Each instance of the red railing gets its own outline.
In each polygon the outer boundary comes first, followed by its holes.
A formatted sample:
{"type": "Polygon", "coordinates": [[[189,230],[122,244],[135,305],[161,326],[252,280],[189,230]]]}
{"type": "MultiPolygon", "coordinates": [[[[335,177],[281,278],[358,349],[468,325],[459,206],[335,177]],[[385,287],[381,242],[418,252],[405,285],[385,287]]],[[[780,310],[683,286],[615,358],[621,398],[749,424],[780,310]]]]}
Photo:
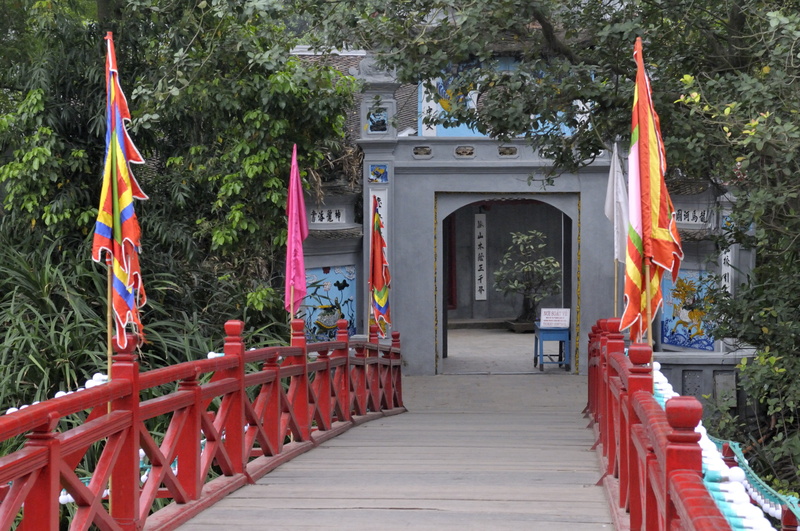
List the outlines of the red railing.
{"type": "Polygon", "coordinates": [[[393,334],[391,346],[379,344],[374,327],[367,341],[349,341],[345,321],[340,321],[336,341],[306,345],[302,320],[293,320],[291,346],[244,350],[242,321],[226,322],[224,356],[140,373],[136,355],[130,349],[114,354],[109,383],[36,404],[0,418],[0,442],[24,435],[24,447],[0,458],[0,529],[55,530],[65,521],[71,529],[172,529],[239,487],[255,481],[272,469],[353,426],[378,417],[403,412],[399,334],[393,334]],[[59,504],[62,487],[75,503],[59,504]],[[140,447],[147,463],[140,461],[140,447]],[[161,425],[163,433],[151,431],[161,425]]]}
{"type": "MultiPolygon", "coordinates": [[[[619,329],[620,319],[603,319],[598,321],[589,334],[588,393],[587,411],[597,434],[596,447],[600,446],[605,467],[603,481],[620,508],[628,513],[628,523],[631,530],[724,530],[732,528],[718,508],[702,479],[702,450],[698,443],[701,436],[695,429],[702,416],[702,406],[695,398],[678,396],[670,398],[663,409],[653,396],[652,351],[647,344],[631,344],[626,357],[624,339],[619,329]]],[[[781,531],[797,531],[799,521],[790,508],[784,504],[781,509],[781,531]]],[[[738,465],[723,445],[723,459],[730,467],[738,465]]]]}
{"type": "Polygon", "coordinates": [[[702,482],[702,450],[698,443],[701,435],[694,430],[702,418],[702,405],[693,397],[672,397],[663,409],[654,398],[651,362],[652,350],[647,344],[631,344],[625,356],[623,336],[619,332],[619,319],[604,319],[592,328],[589,341],[589,385],[587,410],[593,419],[606,468],[606,478],[614,478],[612,496],[629,515],[630,530],[654,531],[680,529],[691,531],[722,531],[732,529],[702,482]]]}

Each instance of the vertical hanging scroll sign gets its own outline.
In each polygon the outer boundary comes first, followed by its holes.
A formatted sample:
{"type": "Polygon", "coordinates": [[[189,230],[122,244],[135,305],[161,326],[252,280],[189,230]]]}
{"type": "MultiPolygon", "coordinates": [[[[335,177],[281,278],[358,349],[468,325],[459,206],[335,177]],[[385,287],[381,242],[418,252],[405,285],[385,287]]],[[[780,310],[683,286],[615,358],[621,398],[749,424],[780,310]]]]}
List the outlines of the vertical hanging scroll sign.
{"type": "Polygon", "coordinates": [[[475,284],[475,300],[487,300],[487,295],[486,255],[487,246],[486,232],[486,214],[475,214],[474,240],[475,284]]]}

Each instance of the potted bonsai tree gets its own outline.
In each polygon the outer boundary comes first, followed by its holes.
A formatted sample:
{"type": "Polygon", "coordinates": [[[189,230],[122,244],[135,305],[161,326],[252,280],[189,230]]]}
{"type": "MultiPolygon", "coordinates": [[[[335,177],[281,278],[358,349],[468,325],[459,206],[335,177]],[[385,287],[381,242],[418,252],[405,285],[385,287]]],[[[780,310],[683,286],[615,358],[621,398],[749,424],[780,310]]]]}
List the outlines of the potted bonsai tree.
{"type": "Polygon", "coordinates": [[[500,267],[493,273],[495,286],[495,290],[502,293],[506,296],[520,294],[523,300],[522,309],[516,320],[507,323],[513,331],[532,331],[537,317],[538,304],[547,297],[561,292],[561,265],[553,256],[545,256],[546,236],[539,231],[531,230],[527,232],[511,232],[512,242],[500,262],[500,267]]]}

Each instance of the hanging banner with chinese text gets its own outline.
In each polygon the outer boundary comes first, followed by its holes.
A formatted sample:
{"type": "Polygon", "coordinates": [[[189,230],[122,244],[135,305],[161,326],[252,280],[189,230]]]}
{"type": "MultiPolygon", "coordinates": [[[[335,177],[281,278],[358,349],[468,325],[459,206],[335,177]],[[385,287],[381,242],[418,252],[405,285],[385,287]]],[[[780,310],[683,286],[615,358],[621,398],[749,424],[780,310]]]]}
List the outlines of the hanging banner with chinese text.
{"type": "Polygon", "coordinates": [[[486,269],[487,259],[486,254],[487,250],[486,227],[486,214],[475,214],[474,242],[475,282],[475,300],[487,300],[487,276],[486,269]]]}

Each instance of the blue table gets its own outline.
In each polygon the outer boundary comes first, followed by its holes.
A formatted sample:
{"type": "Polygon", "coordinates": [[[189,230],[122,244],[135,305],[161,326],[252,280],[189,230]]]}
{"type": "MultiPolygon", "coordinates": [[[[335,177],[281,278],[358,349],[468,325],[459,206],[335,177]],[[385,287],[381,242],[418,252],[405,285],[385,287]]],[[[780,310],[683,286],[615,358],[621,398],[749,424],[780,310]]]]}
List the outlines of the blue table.
{"type": "Polygon", "coordinates": [[[540,371],[544,371],[544,363],[563,365],[568,373],[571,368],[571,351],[570,328],[540,328],[537,322],[534,329],[535,335],[534,360],[534,366],[539,366],[540,371]],[[548,341],[559,341],[559,355],[549,355],[544,353],[544,343],[548,341]],[[544,361],[546,357],[549,361],[544,361]],[[556,358],[555,362],[552,358],[556,358]]]}

